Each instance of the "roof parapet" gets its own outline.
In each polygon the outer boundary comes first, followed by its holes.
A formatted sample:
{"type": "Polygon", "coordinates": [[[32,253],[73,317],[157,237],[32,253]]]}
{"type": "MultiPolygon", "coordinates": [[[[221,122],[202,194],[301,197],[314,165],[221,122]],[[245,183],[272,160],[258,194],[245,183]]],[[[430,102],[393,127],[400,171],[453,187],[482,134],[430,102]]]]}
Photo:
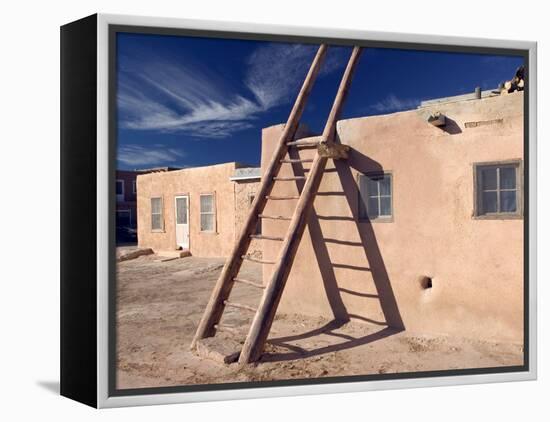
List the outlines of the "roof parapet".
{"type": "Polygon", "coordinates": [[[261,168],[255,167],[249,167],[245,168],[236,168],[234,173],[230,180],[233,181],[257,180],[261,180],[261,168]]]}
{"type": "Polygon", "coordinates": [[[417,107],[418,109],[432,106],[445,104],[471,100],[481,99],[490,97],[499,96],[500,92],[498,88],[482,91],[476,88],[474,92],[469,93],[460,95],[445,97],[434,99],[429,100],[421,101],[419,106],[417,107]]]}

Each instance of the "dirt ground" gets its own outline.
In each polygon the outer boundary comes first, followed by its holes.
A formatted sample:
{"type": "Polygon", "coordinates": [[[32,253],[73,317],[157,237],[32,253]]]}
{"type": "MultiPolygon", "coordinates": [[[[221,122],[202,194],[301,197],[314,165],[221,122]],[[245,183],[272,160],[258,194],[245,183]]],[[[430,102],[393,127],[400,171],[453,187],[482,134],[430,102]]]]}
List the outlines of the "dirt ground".
{"type": "MultiPolygon", "coordinates": [[[[262,361],[255,365],[224,364],[197,356],[188,349],[212,289],[223,266],[223,259],[189,257],[166,261],[155,255],[148,255],[118,263],[117,328],[117,385],[118,389],[233,382],[296,379],[338,376],[521,365],[523,361],[522,345],[414,334],[407,331],[397,332],[391,328],[355,322],[342,323],[296,315],[277,315],[262,361]]],[[[260,289],[237,284],[230,299],[256,307],[260,298],[260,289]]],[[[251,318],[236,309],[227,308],[222,322],[227,325],[246,328],[251,318]]],[[[259,264],[246,263],[240,274],[245,279],[261,281],[261,268],[259,264]]]]}

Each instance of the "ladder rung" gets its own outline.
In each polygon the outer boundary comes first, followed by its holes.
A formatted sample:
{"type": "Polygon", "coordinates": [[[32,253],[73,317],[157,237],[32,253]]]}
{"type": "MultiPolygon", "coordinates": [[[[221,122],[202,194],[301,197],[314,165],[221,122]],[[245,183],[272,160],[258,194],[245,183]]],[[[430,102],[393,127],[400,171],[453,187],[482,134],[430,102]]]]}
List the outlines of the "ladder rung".
{"type": "Polygon", "coordinates": [[[264,289],[264,287],[262,284],[256,283],[256,282],[238,278],[234,278],[233,281],[235,282],[244,284],[252,286],[257,288],[264,289]]]}
{"type": "Polygon", "coordinates": [[[290,221],[291,219],[291,217],[280,216],[276,216],[260,214],[259,213],[258,218],[265,219],[284,220],[290,221]]]}
{"type": "Polygon", "coordinates": [[[271,200],[287,200],[298,199],[301,197],[298,195],[294,195],[290,196],[266,196],[266,199],[271,200]]]}
{"type": "Polygon", "coordinates": [[[243,260],[247,260],[263,264],[275,264],[275,262],[273,261],[269,261],[261,260],[257,258],[252,257],[248,255],[242,255],[241,257],[243,260]]]}
{"type": "Polygon", "coordinates": [[[292,141],[286,143],[287,146],[304,147],[315,147],[319,145],[319,142],[315,141],[292,141]]]}
{"type": "Polygon", "coordinates": [[[304,180],[307,178],[304,176],[294,176],[292,177],[274,177],[273,180],[276,181],[291,181],[300,180],[304,180]]]}
{"type": "Polygon", "coordinates": [[[282,241],[285,239],[282,237],[271,236],[256,234],[249,236],[254,239],[267,240],[282,241]]]}
{"type": "Polygon", "coordinates": [[[311,136],[313,137],[309,137],[287,142],[286,145],[291,146],[318,146],[322,137],[320,136],[311,136]]]}
{"type": "Polygon", "coordinates": [[[313,159],[283,159],[279,161],[282,163],[304,163],[313,162],[313,159]]]}
{"type": "Polygon", "coordinates": [[[225,299],[224,304],[227,306],[236,308],[240,309],[244,309],[255,313],[258,310],[248,305],[247,305],[234,302],[231,302],[225,299]]]}
{"type": "Polygon", "coordinates": [[[240,334],[239,330],[236,327],[219,324],[217,324],[213,327],[218,331],[223,331],[236,335],[240,334]]]}

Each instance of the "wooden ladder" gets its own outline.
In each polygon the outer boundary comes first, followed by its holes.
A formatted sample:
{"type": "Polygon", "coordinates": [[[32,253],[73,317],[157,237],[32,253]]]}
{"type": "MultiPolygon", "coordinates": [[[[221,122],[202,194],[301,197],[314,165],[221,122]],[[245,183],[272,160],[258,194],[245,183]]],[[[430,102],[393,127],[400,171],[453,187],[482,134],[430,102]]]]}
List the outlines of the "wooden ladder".
{"type": "Polygon", "coordinates": [[[253,320],[239,356],[239,363],[244,364],[257,361],[260,357],[270,329],[308,218],[328,158],[338,159],[347,157],[347,147],[334,142],[337,122],[361,52],[361,47],[354,47],[343,76],[322,135],[318,137],[293,141],[308,97],[327,51],[327,45],[322,44],[319,48],[296,100],[270,162],[266,169],[249,214],[238,238],[216,284],[199,325],[191,346],[193,350],[199,340],[214,336],[216,331],[225,329],[231,333],[234,329],[220,325],[221,318],[226,306],[244,309],[255,313],[253,320]],[[244,259],[250,260],[264,264],[273,264],[272,276],[266,286],[240,278],[238,274],[244,259]],[[243,283],[264,289],[258,309],[249,306],[227,301],[235,283],[243,283]],[[256,259],[245,255],[253,238],[283,242],[277,258],[274,262],[256,259]],[[268,219],[290,220],[285,238],[255,234],[259,219],[268,219]],[[264,215],[263,211],[268,201],[298,199],[297,204],[292,217],[264,215]],[[299,196],[270,196],[273,186],[276,181],[306,180],[299,196]],[[307,176],[285,177],[277,177],[281,166],[286,163],[293,163],[310,162],[311,166],[307,176]],[[316,147],[317,151],[313,159],[285,159],[290,147],[316,147]]]}

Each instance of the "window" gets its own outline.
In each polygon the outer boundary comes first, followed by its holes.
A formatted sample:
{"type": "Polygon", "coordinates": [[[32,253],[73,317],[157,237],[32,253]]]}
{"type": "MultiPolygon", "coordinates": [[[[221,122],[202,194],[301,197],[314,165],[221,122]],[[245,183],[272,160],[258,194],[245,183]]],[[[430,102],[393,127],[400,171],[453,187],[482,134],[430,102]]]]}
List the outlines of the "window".
{"type": "Polygon", "coordinates": [[[520,162],[510,162],[509,163],[481,164],[475,164],[475,184],[476,194],[475,215],[485,217],[495,217],[500,218],[508,216],[517,216],[521,214],[521,203],[520,162]]]}
{"type": "Polygon", "coordinates": [[[133,180],[132,185],[133,194],[135,195],[137,192],[137,187],[136,182],[137,181],[133,180]]]}
{"type": "Polygon", "coordinates": [[[391,174],[382,174],[373,174],[359,175],[359,220],[391,220],[392,216],[392,178],[391,174]]]}
{"type": "Polygon", "coordinates": [[[117,201],[124,201],[124,181],[119,179],[117,179],[116,182],[116,197],[117,201]]]}
{"type": "Polygon", "coordinates": [[[157,197],[155,198],[151,198],[151,227],[152,231],[163,231],[163,202],[161,197],[157,197]]]}
{"type": "Polygon", "coordinates": [[[215,232],[215,199],[213,194],[200,194],[200,230],[204,232],[215,232]]]}

